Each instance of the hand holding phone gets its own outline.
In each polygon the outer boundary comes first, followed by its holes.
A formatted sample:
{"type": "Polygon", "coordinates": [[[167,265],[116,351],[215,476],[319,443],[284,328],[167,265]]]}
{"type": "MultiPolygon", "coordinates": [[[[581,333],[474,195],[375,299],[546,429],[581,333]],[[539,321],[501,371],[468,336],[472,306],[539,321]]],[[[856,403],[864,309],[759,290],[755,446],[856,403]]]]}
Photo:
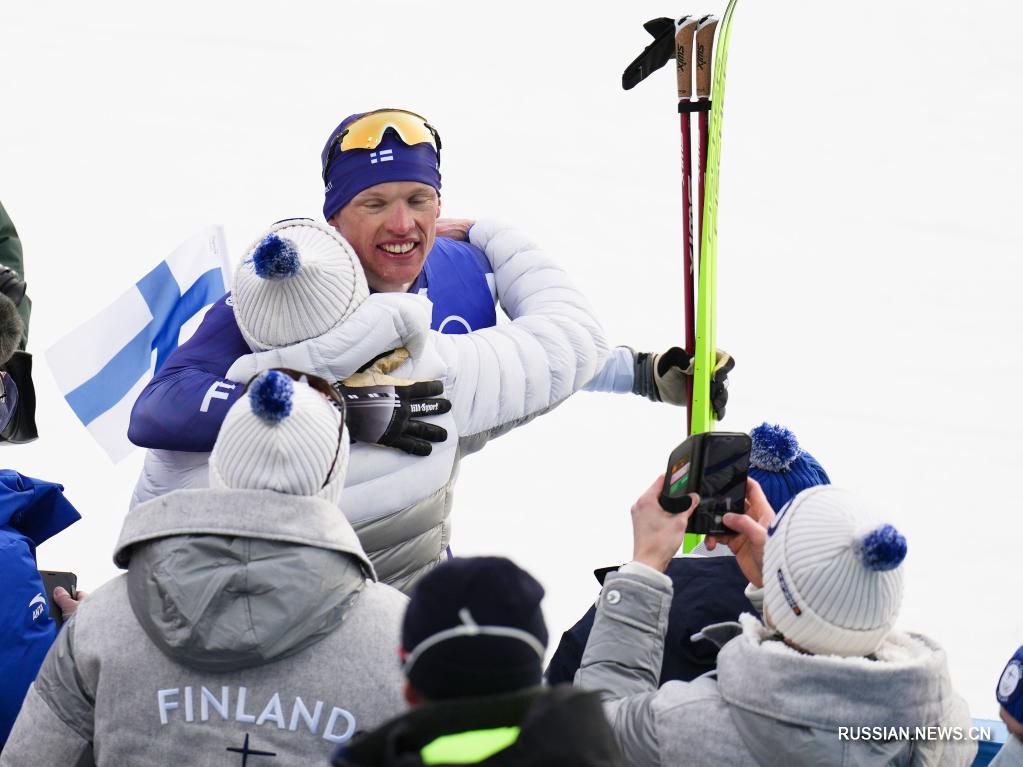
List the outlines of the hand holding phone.
{"type": "Polygon", "coordinates": [[[734,555],[743,573],[754,587],[760,588],[763,584],[763,560],[769,529],[776,515],[759,484],[751,477],[747,479],[746,511],[744,515],[726,514],[723,521],[729,530],[729,535],[725,536],[708,535],[705,542],[708,550],[714,550],[718,544],[727,545],[734,555]]]}
{"type": "Polygon", "coordinates": [[[50,571],[40,571],[46,593],[46,598],[49,605],[50,616],[59,628],[66,619],[61,609],[56,603],[53,596],[54,590],[58,587],[64,588],[72,599],[78,599],[76,574],[70,572],[50,571]]]}
{"type": "MultiPolygon", "coordinates": [[[[660,505],[658,495],[663,484],[663,477],[659,476],[649,488],[645,491],[631,508],[633,535],[633,556],[632,561],[641,563],[661,572],[665,571],[672,558],[678,551],[682,544],[686,531],[689,514],[683,512],[673,515],[666,515],[660,505]]],[[[691,504],[699,500],[695,495],[685,497],[691,504]]]]}

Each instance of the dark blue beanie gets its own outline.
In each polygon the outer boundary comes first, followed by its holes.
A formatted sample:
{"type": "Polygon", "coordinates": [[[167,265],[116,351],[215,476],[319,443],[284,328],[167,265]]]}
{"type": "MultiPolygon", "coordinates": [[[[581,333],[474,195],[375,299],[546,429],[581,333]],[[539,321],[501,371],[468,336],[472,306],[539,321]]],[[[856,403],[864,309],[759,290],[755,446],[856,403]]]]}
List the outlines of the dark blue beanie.
{"type": "Polygon", "coordinates": [[[794,434],[783,426],[764,423],[750,431],[752,443],[749,475],[760,484],[773,509],[778,512],[796,495],[803,490],[815,486],[832,484],[826,472],[813,456],[801,449],[794,434]]]}
{"type": "Polygon", "coordinates": [[[540,606],[545,591],[534,578],[509,560],[501,557],[455,558],[439,565],[420,580],[413,591],[403,622],[402,646],[406,659],[406,675],[412,686],[427,699],[434,700],[500,694],[541,684],[543,659],[538,649],[547,645],[548,635],[540,606]],[[479,627],[518,630],[535,638],[535,642],[512,636],[496,636],[485,633],[447,638],[421,648],[421,644],[435,639],[441,632],[465,626],[467,620],[479,627]],[[411,666],[409,653],[417,654],[411,666]]]}
{"type": "MultiPolygon", "coordinates": [[[[424,183],[440,192],[441,184],[438,155],[432,144],[424,143],[407,146],[393,130],[387,129],[379,146],[373,150],[355,149],[342,152],[335,148],[328,175],[325,181],[325,200],[323,208],[324,217],[328,221],[358,193],[374,185],[398,181],[412,181],[424,183]]],[[[321,168],[325,167],[328,155],[338,135],[352,122],[367,113],[358,113],[345,118],[331,134],[321,154],[321,168]]]]}
{"type": "Polygon", "coordinates": [[[1000,705],[1018,722],[1023,722],[1023,646],[1021,646],[1010,660],[1003,671],[996,689],[996,697],[1000,705]]]}

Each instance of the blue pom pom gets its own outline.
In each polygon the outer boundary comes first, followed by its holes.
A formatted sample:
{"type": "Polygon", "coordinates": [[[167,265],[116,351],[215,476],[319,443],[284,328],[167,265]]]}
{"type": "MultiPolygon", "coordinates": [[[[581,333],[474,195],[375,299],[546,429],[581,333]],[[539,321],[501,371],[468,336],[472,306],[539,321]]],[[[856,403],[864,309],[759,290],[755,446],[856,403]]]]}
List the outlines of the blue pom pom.
{"type": "Polygon", "coordinates": [[[292,407],[293,383],[290,377],[277,371],[269,371],[259,376],[249,387],[249,398],[252,411],[258,416],[270,422],[280,422],[291,413],[292,407]]]}
{"type": "Polygon", "coordinates": [[[877,571],[886,571],[896,568],[905,558],[907,551],[907,543],[905,537],[895,528],[887,523],[866,534],[860,542],[859,555],[865,567],[870,570],[877,571]]]}
{"type": "Polygon", "coordinates": [[[301,260],[297,247],[294,242],[271,233],[264,238],[255,249],[251,258],[256,275],[264,279],[279,280],[295,276],[301,268],[301,260]]]}
{"type": "Polygon", "coordinates": [[[752,466],[761,470],[777,472],[786,470],[800,454],[800,448],[795,436],[791,431],[782,426],[764,423],[751,431],[752,446],[750,460],[752,466]]]}

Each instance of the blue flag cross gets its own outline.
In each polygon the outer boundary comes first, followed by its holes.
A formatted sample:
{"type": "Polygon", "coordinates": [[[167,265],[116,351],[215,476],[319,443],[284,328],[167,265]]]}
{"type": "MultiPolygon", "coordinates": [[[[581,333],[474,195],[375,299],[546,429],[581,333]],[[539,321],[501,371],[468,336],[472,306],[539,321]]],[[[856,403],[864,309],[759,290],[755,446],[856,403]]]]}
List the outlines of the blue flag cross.
{"type": "Polygon", "coordinates": [[[136,284],[152,315],[152,320],[94,376],[67,394],[65,399],[85,426],[120,402],[149,369],[153,350],[157,352],[156,370],[160,369],[177,346],[180,330],[185,323],[204,307],[215,302],[226,293],[220,268],[208,270],[182,295],[168,263],[162,262],[136,284]]]}

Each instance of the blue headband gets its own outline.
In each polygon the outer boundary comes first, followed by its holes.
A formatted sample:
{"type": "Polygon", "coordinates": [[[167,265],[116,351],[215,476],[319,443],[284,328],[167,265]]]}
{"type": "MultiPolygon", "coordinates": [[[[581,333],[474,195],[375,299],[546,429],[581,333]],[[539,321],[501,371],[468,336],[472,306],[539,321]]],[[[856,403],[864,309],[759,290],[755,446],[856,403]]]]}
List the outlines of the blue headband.
{"type": "MultiPolygon", "coordinates": [[[[426,143],[408,146],[392,130],[388,130],[377,148],[372,150],[356,149],[335,153],[330,166],[325,188],[324,216],[328,221],[355,196],[360,192],[374,185],[398,181],[411,181],[425,183],[440,192],[441,184],[438,155],[434,147],[426,143]]],[[[321,167],[326,164],[326,158],[339,133],[351,122],[362,115],[358,114],[346,118],[332,133],[321,155],[321,167]]]]}

